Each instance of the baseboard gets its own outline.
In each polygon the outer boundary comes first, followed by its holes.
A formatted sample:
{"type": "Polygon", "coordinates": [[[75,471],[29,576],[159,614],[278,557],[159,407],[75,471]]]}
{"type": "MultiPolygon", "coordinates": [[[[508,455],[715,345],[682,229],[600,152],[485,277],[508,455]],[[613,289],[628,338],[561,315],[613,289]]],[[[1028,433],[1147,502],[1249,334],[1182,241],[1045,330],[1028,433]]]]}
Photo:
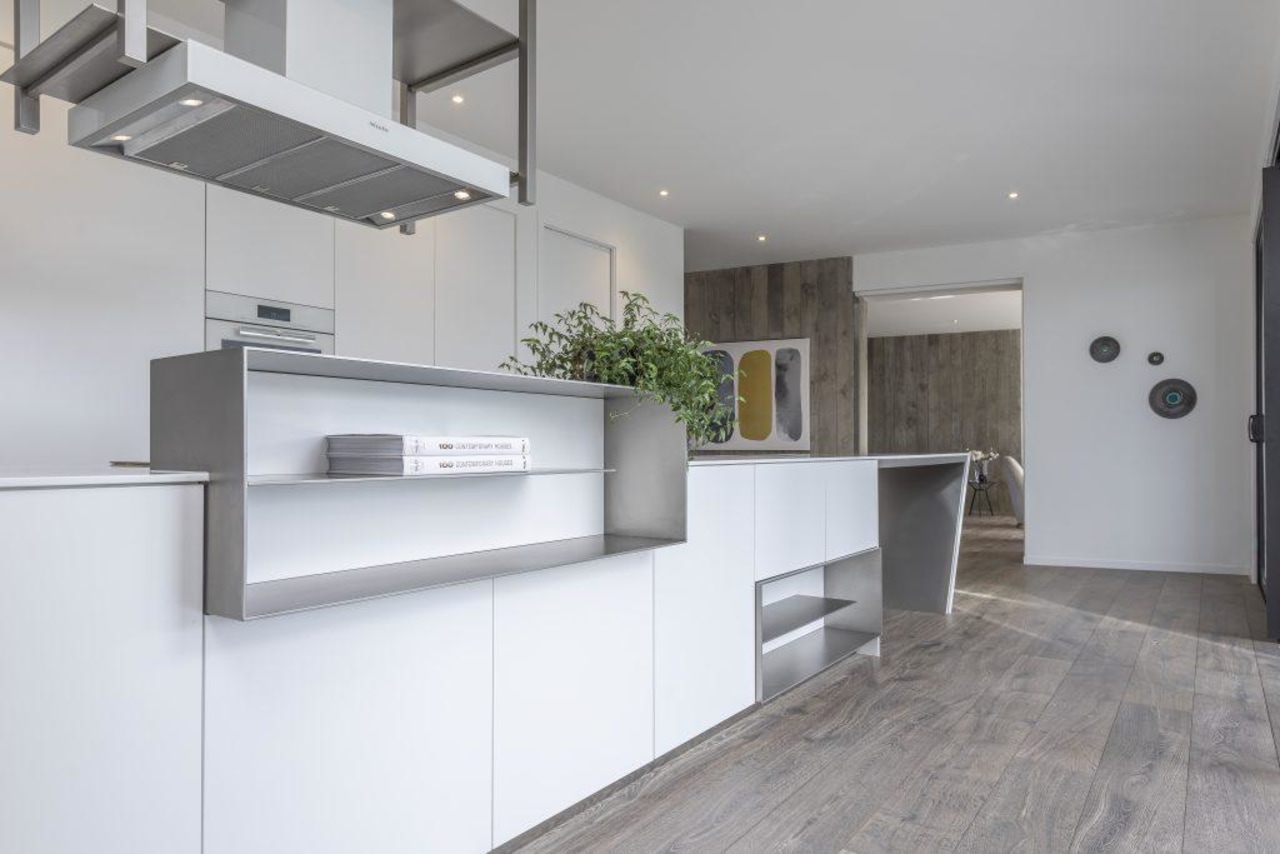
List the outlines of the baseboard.
{"type": "Polygon", "coordinates": [[[1236,575],[1252,577],[1252,568],[1245,566],[1210,564],[1188,564],[1110,559],[1093,559],[1043,556],[1028,554],[1024,558],[1024,564],[1031,566],[1092,568],[1181,573],[1236,575]]]}

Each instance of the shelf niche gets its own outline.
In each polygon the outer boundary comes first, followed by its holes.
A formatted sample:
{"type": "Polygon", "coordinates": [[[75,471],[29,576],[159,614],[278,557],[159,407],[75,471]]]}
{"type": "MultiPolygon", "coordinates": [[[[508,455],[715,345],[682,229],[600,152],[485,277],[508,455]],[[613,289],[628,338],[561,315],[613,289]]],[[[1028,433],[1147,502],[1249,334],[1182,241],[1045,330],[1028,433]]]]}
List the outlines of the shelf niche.
{"type": "Polygon", "coordinates": [[[687,451],[684,432],[667,407],[638,402],[631,388],[512,375],[243,348],[152,361],[152,463],[155,468],[208,471],[205,612],[236,620],[249,620],[589,561],[681,543],[685,540],[687,451]],[[537,468],[530,471],[441,476],[330,477],[324,474],[324,435],[357,432],[530,435],[537,468]]]}
{"type": "Polygon", "coordinates": [[[876,548],[756,583],[757,619],[757,700],[764,702],[780,695],[878,640],[881,634],[883,618],[882,601],[881,550],[876,548]],[[778,585],[783,590],[795,589],[797,581],[806,584],[820,583],[821,595],[799,592],[765,604],[771,586],[778,585]]]}

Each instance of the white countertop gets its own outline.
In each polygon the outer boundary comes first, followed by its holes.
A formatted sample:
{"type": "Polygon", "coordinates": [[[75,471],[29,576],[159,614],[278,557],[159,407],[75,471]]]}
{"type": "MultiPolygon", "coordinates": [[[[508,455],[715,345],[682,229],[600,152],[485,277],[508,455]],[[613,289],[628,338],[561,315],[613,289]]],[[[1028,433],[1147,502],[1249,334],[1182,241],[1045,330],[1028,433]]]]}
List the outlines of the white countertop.
{"type": "Polygon", "coordinates": [[[210,477],[204,472],[167,472],[138,468],[116,467],[84,467],[73,469],[42,468],[23,469],[0,468],[0,490],[48,489],[94,487],[126,487],[197,483],[206,483],[210,477]]]}
{"type": "Polygon", "coordinates": [[[839,456],[770,455],[766,456],[709,456],[695,457],[688,462],[692,466],[721,465],[753,465],[779,463],[818,463],[848,461],[875,461],[883,468],[961,464],[969,460],[969,454],[964,452],[941,454],[895,455],[839,456]]]}

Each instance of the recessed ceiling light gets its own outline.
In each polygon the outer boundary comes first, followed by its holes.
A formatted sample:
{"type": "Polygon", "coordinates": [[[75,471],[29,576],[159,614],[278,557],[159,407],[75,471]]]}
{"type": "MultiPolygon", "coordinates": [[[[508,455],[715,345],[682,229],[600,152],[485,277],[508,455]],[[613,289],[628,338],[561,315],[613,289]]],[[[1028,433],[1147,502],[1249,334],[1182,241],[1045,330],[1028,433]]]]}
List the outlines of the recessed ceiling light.
{"type": "Polygon", "coordinates": [[[179,105],[186,107],[198,107],[203,105],[204,101],[196,98],[187,98],[179,101],[179,105]]]}
{"type": "Polygon", "coordinates": [[[661,189],[658,194],[662,197],[668,197],[670,194],[668,190],[666,189],[661,189]]]}
{"type": "Polygon", "coordinates": [[[765,234],[760,234],[756,237],[759,242],[763,242],[767,241],[767,235],[765,234]]]}
{"type": "Polygon", "coordinates": [[[958,319],[953,319],[953,324],[958,324],[958,319]]]}
{"type": "Polygon", "coordinates": [[[466,201],[471,199],[471,195],[469,191],[465,190],[459,190],[454,193],[454,197],[458,200],[462,201],[466,201]]]}
{"type": "Polygon", "coordinates": [[[385,220],[393,220],[396,218],[396,214],[391,211],[383,211],[378,215],[385,220]]]}
{"type": "Polygon", "coordinates": [[[465,97],[461,94],[454,94],[451,99],[452,103],[459,105],[465,103],[465,97]]]}
{"type": "Polygon", "coordinates": [[[115,142],[126,142],[132,140],[133,136],[126,134],[118,134],[111,137],[111,140],[115,142]]]}
{"type": "Polygon", "coordinates": [[[1016,200],[1020,197],[1020,193],[1017,191],[1010,191],[1007,195],[1009,200],[1016,200]]]}

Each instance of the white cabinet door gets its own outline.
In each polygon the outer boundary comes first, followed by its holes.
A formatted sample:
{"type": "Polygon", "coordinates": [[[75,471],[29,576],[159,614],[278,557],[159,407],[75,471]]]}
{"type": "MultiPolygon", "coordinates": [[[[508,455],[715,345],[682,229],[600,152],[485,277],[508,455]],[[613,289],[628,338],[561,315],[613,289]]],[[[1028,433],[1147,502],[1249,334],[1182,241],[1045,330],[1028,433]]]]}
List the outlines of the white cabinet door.
{"type": "Polygon", "coordinates": [[[555,314],[575,307],[584,302],[594,304],[605,316],[612,316],[612,251],[602,245],[546,227],[540,231],[540,263],[538,299],[538,320],[551,323],[555,314]]]}
{"type": "Polygon", "coordinates": [[[826,491],[825,463],[817,462],[760,464],[756,466],[755,508],[756,579],[764,579],[795,570],[823,563],[825,559],[826,491]]]}
{"type": "Polygon", "coordinates": [[[334,230],[336,219],[210,184],[207,195],[207,289],[332,309],[334,305],[334,230]]]}
{"type": "Polygon", "coordinates": [[[434,360],[435,235],[433,221],[419,222],[414,235],[402,235],[398,229],[379,230],[344,222],[337,223],[335,255],[336,277],[336,352],[342,356],[419,364],[432,364],[434,360]]]}
{"type": "Polygon", "coordinates": [[[874,460],[819,463],[826,473],[827,483],[826,529],[826,559],[835,559],[876,547],[879,542],[878,517],[878,464],[874,460]]]}
{"type": "Polygon", "coordinates": [[[170,852],[192,854],[200,851],[201,797],[201,747],[203,486],[189,485],[0,492],[0,736],[0,851],[30,854],[170,852]]]}
{"type": "Polygon", "coordinates": [[[656,755],[664,754],[751,705],[755,700],[753,519],[754,513],[754,467],[749,465],[693,466],[688,475],[688,543],[655,551],[655,721],[656,755]]]}
{"type": "Polygon", "coordinates": [[[443,366],[490,371],[496,370],[501,362],[516,352],[516,215],[489,205],[479,205],[437,218],[435,222],[437,239],[436,298],[436,362],[443,366]]]}
{"type": "Polygon", "coordinates": [[[352,852],[479,852],[491,849],[492,645],[492,581],[482,582],[247,623],[207,617],[205,854],[348,854],[352,852]]]}
{"type": "Polygon", "coordinates": [[[498,579],[495,584],[494,844],[503,843],[653,760],[653,555],[641,554],[498,579]]]}

